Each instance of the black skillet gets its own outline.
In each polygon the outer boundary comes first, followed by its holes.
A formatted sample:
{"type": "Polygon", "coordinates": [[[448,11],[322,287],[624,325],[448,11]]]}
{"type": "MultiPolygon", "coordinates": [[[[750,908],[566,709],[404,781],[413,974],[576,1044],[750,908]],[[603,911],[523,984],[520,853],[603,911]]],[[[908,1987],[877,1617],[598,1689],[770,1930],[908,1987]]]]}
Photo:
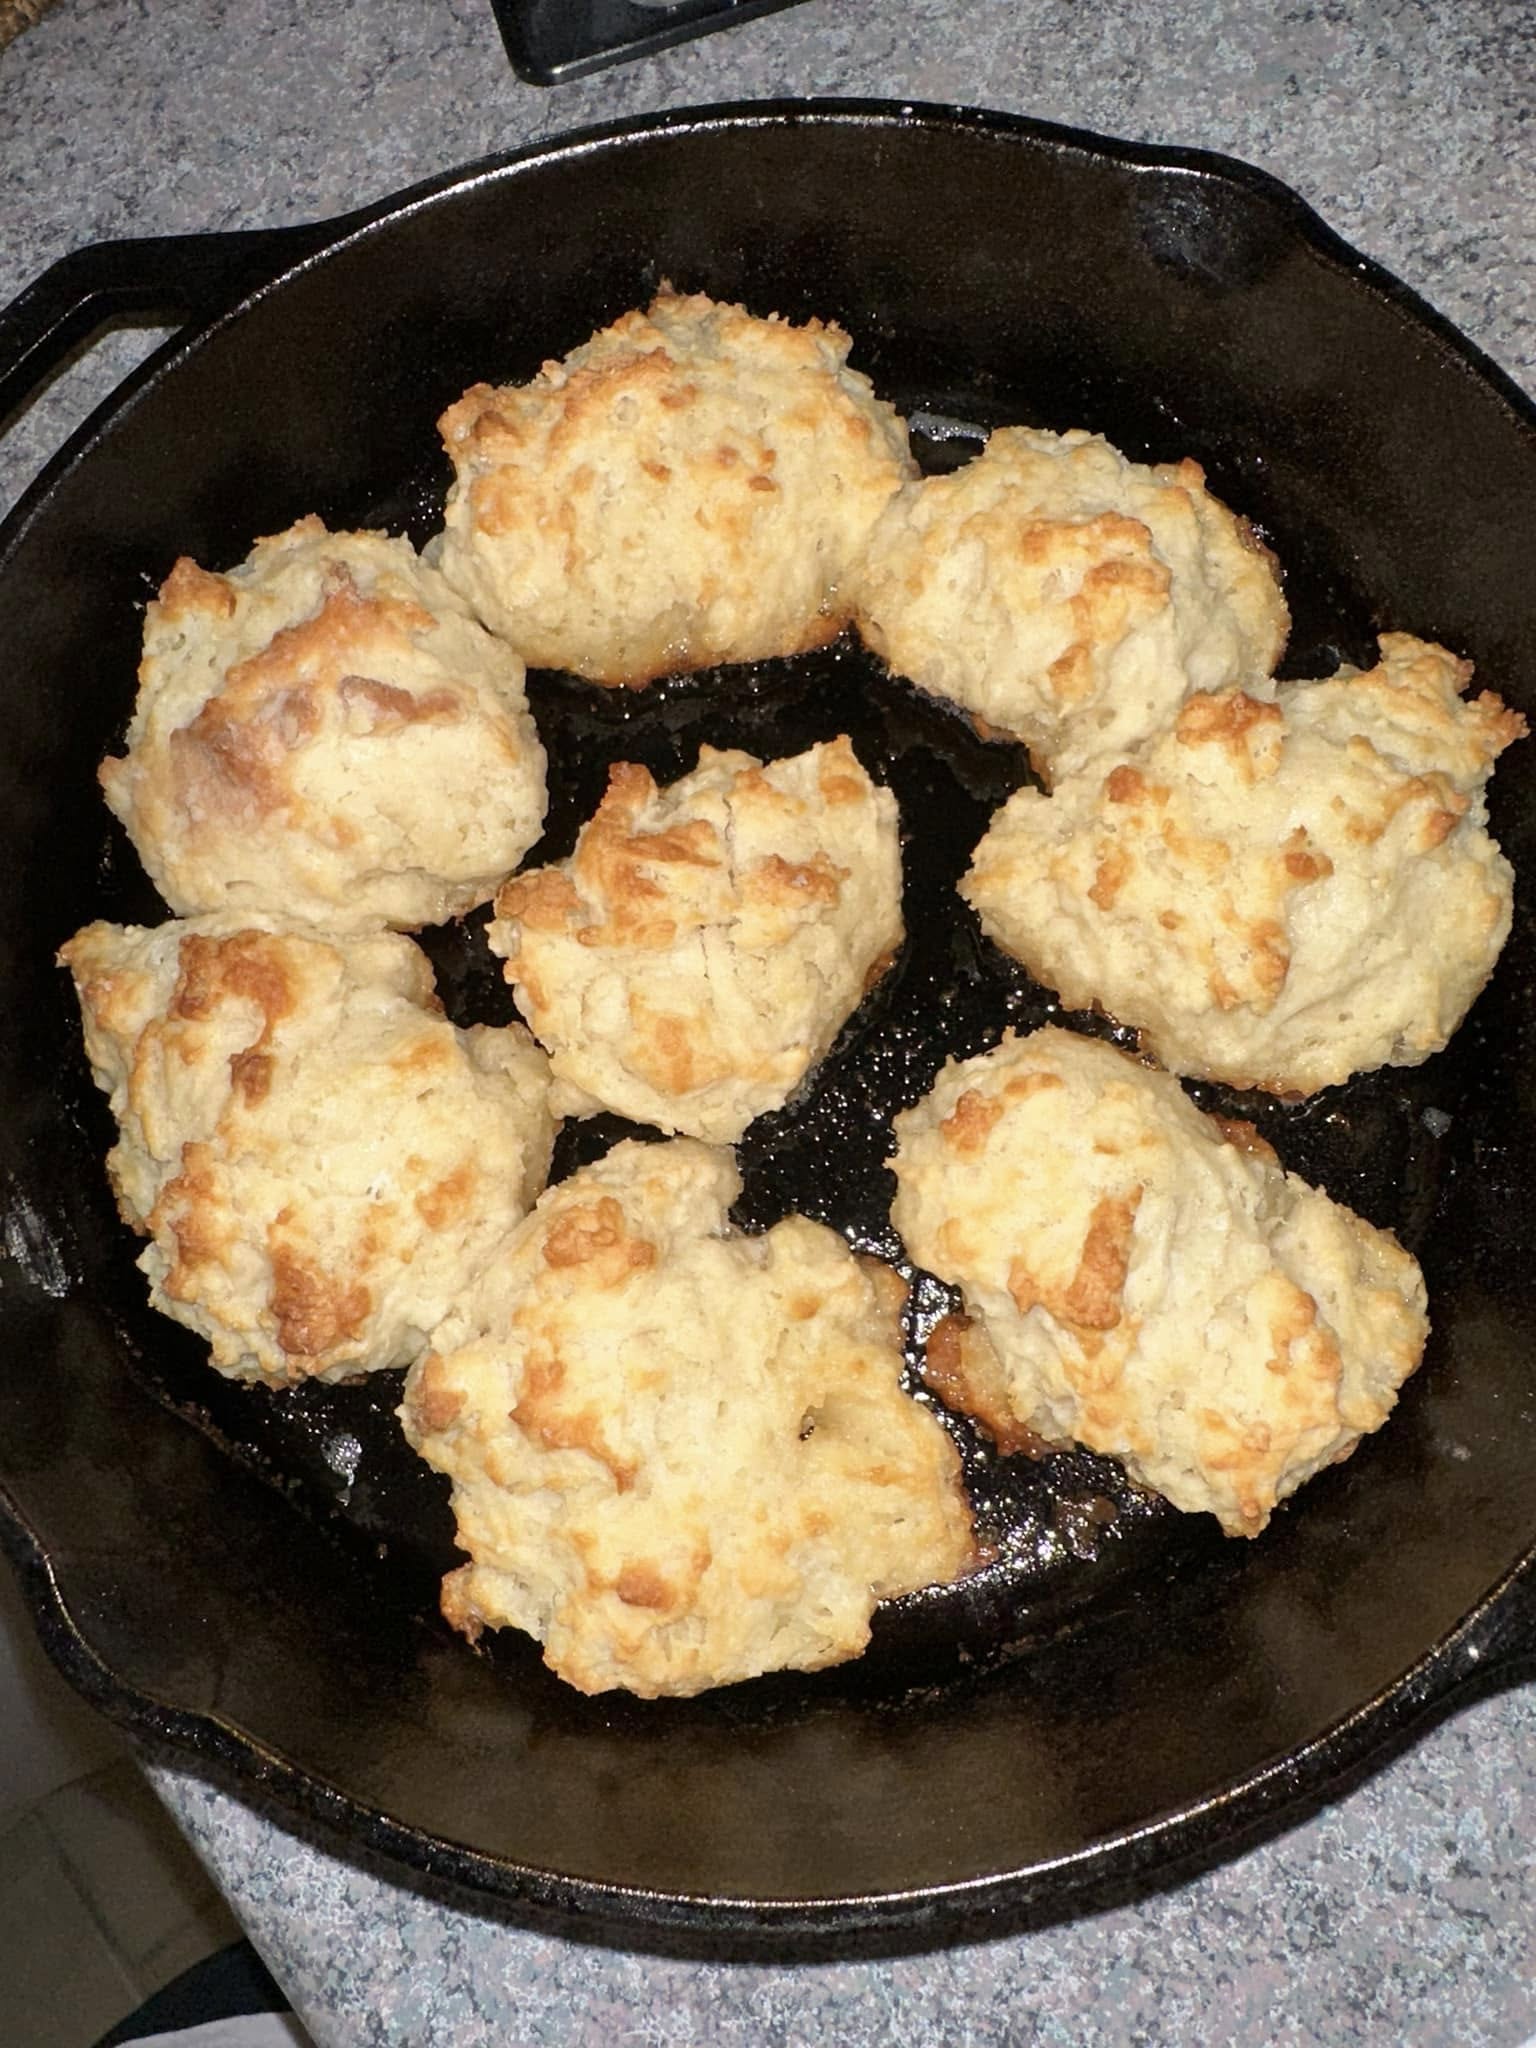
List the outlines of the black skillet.
{"type": "MultiPolygon", "coordinates": [[[[970,112],[818,103],[670,115],[478,168],[324,228],[87,247],[42,278],[0,321],[0,408],[112,312],[182,315],[192,331],[155,357],[66,448],[0,535],[6,1029],[0,1123],[6,1254],[0,1273],[0,1526],[56,1661],[107,1712],[242,1776],[388,1858],[570,1926],[710,1948],[929,1939],[1077,1904],[1237,1842],[1267,1816],[1320,1794],[1482,1673],[1514,1674],[1536,1650],[1536,1422],[1530,1388],[1536,1236],[1530,918],[1524,911],[1497,976],[1447,1054],[1292,1107],[1196,1092],[1256,1117],[1287,1163],[1403,1237],[1425,1262],[1436,1326],[1426,1362],[1387,1429],[1314,1484],[1251,1546],[1136,1495],[1093,1458],[996,1461],[957,1423],[999,1561],[970,1586],[888,1609],[866,1661],[819,1677],[764,1680],[686,1704],[583,1698],[552,1680],[521,1637],[474,1656],[434,1619],[435,1577],[453,1558],[443,1484],[401,1449],[389,1383],[275,1396],[219,1382],[179,1330],[151,1315],[100,1172],[108,1135],[53,950],[83,920],[162,915],[95,793],[94,764],[121,732],[132,696],[139,605],[179,551],[223,567],[301,512],[429,534],[446,477],[433,419],[474,378],[520,379],[668,279],[763,309],[842,320],[879,387],[915,418],[925,461],[954,462],[996,421],[1095,426],[1137,458],[1196,456],[1287,565],[1297,676],[1368,656],[1376,629],[1402,626],[1474,655],[1482,682],[1529,709],[1536,666],[1536,427],[1531,406],[1439,318],[1335,239],[1285,188],[1243,166],[970,112]]],[[[1025,767],[845,648],[616,697],[549,675],[532,681],[558,792],[545,851],[563,851],[616,757],[675,775],[707,740],[781,753],[844,729],[902,802],[911,944],[800,1104],[748,1133],[744,1223],[802,1208],[888,1254],[887,1118],[924,1091],[941,1059],[1050,1014],[1049,999],[987,949],[951,888],[989,812],[1025,767]]],[[[507,1014],[472,932],[432,939],[445,997],[460,1018],[507,1014]]],[[[1518,747],[1498,774],[1495,830],[1531,874],[1536,751],[1518,747]]],[[[613,1121],[567,1135],[561,1167],[608,1142],[613,1121]]],[[[915,1291],[915,1332],[939,1302],[928,1282],[915,1291]]]]}

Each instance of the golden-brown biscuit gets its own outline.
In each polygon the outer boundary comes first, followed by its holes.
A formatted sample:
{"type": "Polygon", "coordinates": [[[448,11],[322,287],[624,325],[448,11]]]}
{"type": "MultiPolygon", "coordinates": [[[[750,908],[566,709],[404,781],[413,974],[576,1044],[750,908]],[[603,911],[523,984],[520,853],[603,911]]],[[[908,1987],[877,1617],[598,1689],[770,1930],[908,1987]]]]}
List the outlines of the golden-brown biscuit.
{"type": "Polygon", "coordinates": [[[1187,1511],[1211,1511],[1229,1535],[1257,1535],[1279,1501],[1382,1424],[1422,1353],[1428,1328],[1419,1266],[1391,1237],[1287,1173],[1249,1126],[1223,1126],[1195,1109],[1177,1082],[1101,1042],[1048,1027],[943,1070],[928,1098],[896,1119],[898,1194],[892,1217],[914,1259],[960,1289],[975,1324],[959,1344],[946,1332],[933,1379],[945,1399],[974,1413],[1002,1443],[1080,1444],[1120,1460],[1132,1477],[1187,1511]]]}
{"type": "Polygon", "coordinates": [[[439,426],[458,475],[446,505],[441,567],[487,622],[533,665],[566,669],[603,684],[638,686],[662,674],[803,651],[833,638],[849,617],[840,581],[888,498],[914,472],[901,419],[846,362],[850,340],[835,326],[751,317],[743,308],[663,290],[646,312],[632,311],[521,387],[475,386],[444,414],[439,426]]]}
{"type": "Polygon", "coordinates": [[[662,790],[640,765],[620,764],[569,860],[513,878],[498,894],[489,942],[502,955],[523,1016],[551,1055],[561,1109],[584,1115],[600,1108],[714,1142],[731,1142],[760,1114],[783,1104],[819,1059],[902,941],[901,880],[895,799],[870,781],[845,737],[765,765],[746,753],[702,748],[697,769],[662,790]]]}
{"type": "Polygon", "coordinates": [[[581,1690],[685,1695],[778,1669],[816,1669],[861,1653],[876,1602],[961,1573],[973,1559],[970,1519],[954,1447],[936,1418],[901,1391],[900,1311],[906,1287],[886,1266],[856,1258],[830,1229],[796,1216],[755,1237],[733,1230],[726,1213],[741,1184],[728,1153],[682,1139],[662,1144],[624,1143],[546,1194],[435,1336],[432,1350],[409,1375],[401,1418],[410,1442],[451,1479],[459,1542],[472,1559],[444,1581],[443,1610],[472,1639],[483,1627],[518,1626],[542,1641],[549,1667],[581,1690]]]}
{"type": "Polygon", "coordinates": [[[524,1215],[546,1178],[554,1131],[545,1058],[521,1028],[456,1030],[440,1015],[428,960],[408,939],[387,933],[329,938],[297,925],[219,916],[146,929],[90,924],[60,954],[77,983],[89,1060],[120,1126],[108,1166],[124,1218],[152,1239],[140,1260],[156,1306],[205,1338],[221,1373],[282,1383],[408,1364],[504,1233],[524,1215]]]}
{"type": "Polygon", "coordinates": [[[124,757],[102,763],[101,785],[165,900],[179,913],[266,911],[334,928],[382,923],[410,930],[443,921],[487,900],[540,834],[545,810],[545,757],[525,701],[522,663],[472,618],[463,600],[401,540],[376,533],[332,534],[313,516],[257,544],[247,561],[221,576],[181,559],[146,613],[139,695],[124,757]]]}
{"type": "Polygon", "coordinates": [[[1145,1045],[1173,1072],[1301,1095],[1383,1064],[1416,1064],[1444,1045],[1488,977],[1511,926],[1512,871],[1486,829],[1485,785],[1499,751],[1524,732],[1524,721],[1489,693],[1463,701],[1471,666],[1405,634],[1384,636],[1379,667],[1255,698],[1235,689],[1190,697],[1169,727],[1120,760],[1058,781],[1050,797],[1023,788],[997,813],[961,886],[988,934],[1074,1009],[1094,1004],[1143,1032],[1145,1045]]]}
{"type": "Polygon", "coordinates": [[[1284,647],[1289,619],[1270,557],[1244,524],[1208,493],[1194,461],[1152,467],[1130,462],[1099,436],[1004,427],[992,434],[983,453],[959,471],[905,488],[886,510],[852,579],[857,621],[865,641],[898,673],[965,708],[987,731],[1023,739],[1041,773],[1055,777],[1107,753],[1122,752],[1169,719],[1186,694],[1267,678],[1284,647]]]}

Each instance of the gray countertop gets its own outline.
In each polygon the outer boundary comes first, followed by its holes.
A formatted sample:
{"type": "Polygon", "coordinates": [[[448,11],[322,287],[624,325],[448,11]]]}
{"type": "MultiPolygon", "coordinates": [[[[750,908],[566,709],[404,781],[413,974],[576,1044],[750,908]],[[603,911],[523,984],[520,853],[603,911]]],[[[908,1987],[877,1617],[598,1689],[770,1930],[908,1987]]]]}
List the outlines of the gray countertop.
{"type": "MultiPolygon", "coordinates": [[[[125,235],[278,224],[342,211],[471,158],[587,123],[673,105],[769,96],[868,95],[977,103],[1065,121],[1102,132],[1231,151],[1285,178],[1342,234],[1415,287],[1530,390],[1536,390],[1536,0],[1390,0],[1251,6],[1240,0],[1130,0],[1095,8],[1060,0],[821,0],[551,92],[523,86],[511,74],[484,0],[64,0],[0,57],[0,303],[76,244],[125,235]]],[[[254,1800],[232,1797],[159,1760],[151,1773],[320,2043],[943,2041],[953,2043],[1368,2043],[1510,2048],[1536,2030],[1536,1945],[1529,1881],[1536,1822],[1536,1688],[1469,1707],[1318,1816],[1177,1890],[1044,1931],[897,1961],[791,1967],[699,1964],[610,1952],[512,1928],[316,1847],[254,1800]]],[[[53,385],[0,442],[0,509],[155,337],[115,334],[53,385]]]]}

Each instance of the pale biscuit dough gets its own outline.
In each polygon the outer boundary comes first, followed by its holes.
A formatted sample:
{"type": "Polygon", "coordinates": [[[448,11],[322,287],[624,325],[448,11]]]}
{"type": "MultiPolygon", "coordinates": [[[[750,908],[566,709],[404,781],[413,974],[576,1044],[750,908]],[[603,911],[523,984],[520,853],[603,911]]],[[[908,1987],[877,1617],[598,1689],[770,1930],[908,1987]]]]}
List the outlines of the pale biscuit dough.
{"type": "Polygon", "coordinates": [[[1283,688],[1271,699],[1232,690],[1190,697],[1167,729],[1119,761],[1058,782],[1050,798],[1023,788],[995,816],[961,888],[988,934],[1074,1009],[1094,1004],[1142,1032],[1145,1046],[1174,1072],[1300,1095],[1385,1064],[1416,1064],[1443,1047],[1488,977],[1511,926],[1512,871],[1486,829],[1485,785],[1499,751],[1525,728],[1491,693],[1463,700],[1471,666],[1406,635],[1385,635],[1376,669],[1283,688]]]}
{"type": "Polygon", "coordinates": [[[551,1054],[561,1108],[584,1115],[602,1106],[668,1131],[729,1143],[758,1115],[787,1101],[902,942],[901,880],[895,799],[870,781],[845,737],[765,766],[749,754],[702,747],[696,770],[660,791],[644,767],[621,763],[569,861],[515,877],[499,892],[489,942],[504,959],[522,1014],[551,1054]]]}
{"type": "Polygon", "coordinates": [[[726,1213],[741,1184],[729,1155],[686,1139],[651,1145],[628,1141],[547,1193],[433,1339],[433,1349],[409,1375],[401,1418],[409,1441],[452,1480],[459,1543],[472,1560],[444,1580],[443,1612],[472,1639],[485,1627],[518,1626],[542,1642],[548,1666],[580,1690],[686,1695],[776,1669],[816,1669],[860,1654],[877,1601],[956,1577],[973,1562],[970,1520],[955,1449],[936,1417],[902,1392],[900,1314],[906,1287],[889,1268],[856,1257],[832,1230],[797,1216],[753,1237],[732,1229],[726,1213]]]}
{"type": "Polygon", "coordinates": [[[646,312],[632,311],[519,388],[476,385],[442,416],[439,426],[458,475],[445,509],[441,567],[487,622],[533,665],[566,669],[603,684],[639,686],[662,674],[803,651],[835,637],[849,617],[840,582],[892,492],[914,473],[904,424],[862,375],[846,367],[850,339],[834,325],[755,318],[741,308],[663,291],[646,312]]]}
{"type": "Polygon", "coordinates": [[[1122,751],[1169,719],[1186,694],[1267,678],[1284,647],[1289,622],[1272,561],[1244,524],[1205,490],[1203,473],[1193,460],[1153,468],[1130,462],[1099,436],[1004,427],[992,434],[983,453],[957,472],[907,487],[885,511],[852,581],[857,621],[864,639],[896,672],[969,711],[985,733],[1024,740],[1040,773],[1056,777],[1102,754],[1122,751]]]}
{"type": "Polygon", "coordinates": [[[124,757],[102,763],[101,785],[164,898],[177,913],[268,911],[334,928],[380,922],[409,930],[444,921],[486,900],[539,836],[545,811],[545,757],[525,701],[522,663],[472,618],[463,600],[401,540],[374,533],[331,534],[313,517],[257,544],[247,561],[221,576],[182,558],[146,612],[139,695],[124,757]]]}
{"type": "Polygon", "coordinates": [[[554,1131],[545,1058],[521,1028],[457,1030],[440,1015],[428,960],[408,939],[387,933],[327,938],[297,925],[223,915],[147,929],[90,924],[61,951],[79,993],[89,1060],[121,1129],[107,1163],[124,1218],[152,1239],[140,1260],[156,1306],[204,1338],[221,1373],[276,1382],[338,1378],[410,1362],[500,1238],[524,1215],[546,1179],[554,1131]]]}
{"type": "Polygon", "coordinates": [[[1196,1109],[1173,1079],[1100,1042],[1051,1027],[944,1068],[928,1098],[897,1118],[895,1223],[915,1260],[961,1289],[976,1326],[959,1342],[950,1328],[929,1373],[944,1398],[978,1416],[1005,1446],[1077,1443],[1120,1460],[1132,1477],[1187,1511],[1210,1510],[1230,1535],[1257,1535],[1279,1501],[1385,1421],[1428,1336],[1423,1282],[1416,1262],[1390,1237],[1287,1173],[1249,1126],[1222,1126],[1196,1109]]]}

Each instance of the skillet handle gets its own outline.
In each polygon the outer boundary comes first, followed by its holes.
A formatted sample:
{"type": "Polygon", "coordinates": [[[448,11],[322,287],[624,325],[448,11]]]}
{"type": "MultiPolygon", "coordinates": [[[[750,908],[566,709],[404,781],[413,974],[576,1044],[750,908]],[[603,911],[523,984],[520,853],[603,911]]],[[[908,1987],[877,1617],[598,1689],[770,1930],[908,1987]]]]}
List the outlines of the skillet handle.
{"type": "Polygon", "coordinates": [[[0,312],[0,424],[19,408],[79,344],[113,321],[137,317],[176,325],[211,317],[338,237],[338,222],[295,227],[123,240],[85,245],[58,260],[0,312]]]}

